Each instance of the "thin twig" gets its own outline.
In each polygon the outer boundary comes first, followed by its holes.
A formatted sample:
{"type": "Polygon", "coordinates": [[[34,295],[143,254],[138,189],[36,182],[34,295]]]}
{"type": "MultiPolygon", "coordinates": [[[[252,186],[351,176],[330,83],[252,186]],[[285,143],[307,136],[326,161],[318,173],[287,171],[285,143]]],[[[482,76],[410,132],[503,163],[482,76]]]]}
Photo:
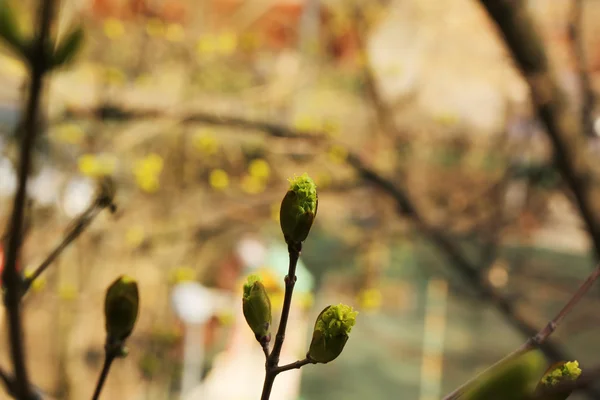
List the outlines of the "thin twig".
{"type": "Polygon", "coordinates": [[[596,256],[600,259],[600,221],[594,193],[594,184],[586,150],[585,137],[581,133],[580,119],[574,117],[550,67],[550,62],[539,34],[535,28],[534,21],[524,2],[503,0],[480,0],[480,2],[496,25],[513,57],[529,86],[536,113],[544,125],[553,148],[556,165],[572,192],[577,206],[594,245],[596,256]]]}
{"type": "Polygon", "coordinates": [[[595,104],[595,97],[592,88],[589,74],[583,34],[584,0],[572,0],[569,22],[568,31],[579,80],[579,86],[581,94],[581,123],[585,134],[591,137],[595,136],[594,129],[593,112],[595,104]]]}
{"type": "Polygon", "coordinates": [[[79,237],[92,222],[95,218],[103,209],[103,205],[97,202],[93,202],[79,217],[78,216],[62,240],[46,258],[34,271],[31,275],[24,279],[23,284],[23,294],[25,294],[30,288],[32,284],[59,256],[73,241],[79,237]]]}
{"type": "Polygon", "coordinates": [[[291,306],[293,291],[296,280],[296,268],[303,244],[301,243],[288,243],[289,261],[289,266],[288,273],[285,278],[285,288],[284,299],[281,316],[273,348],[267,360],[265,368],[266,372],[261,400],[269,400],[274,381],[278,373],[277,369],[283,344],[285,339],[285,334],[291,306]]]}
{"type": "Polygon", "coordinates": [[[547,325],[535,335],[531,337],[519,347],[503,358],[446,396],[443,400],[453,400],[458,398],[478,380],[482,376],[499,365],[504,363],[538,347],[547,340],[550,335],[554,332],[564,319],[580,301],[589,290],[594,283],[600,276],[600,265],[598,265],[587,278],[564,306],[553,319],[549,321],[547,325]]]}
{"type": "Polygon", "coordinates": [[[5,286],[5,304],[8,318],[10,349],[14,369],[16,398],[27,399],[32,398],[27,370],[23,345],[23,337],[20,307],[22,288],[22,280],[16,264],[19,257],[22,241],[24,214],[26,203],[26,188],[32,161],[32,151],[39,128],[39,111],[43,80],[47,67],[47,39],[49,35],[51,20],[53,13],[53,0],[45,0],[40,7],[38,24],[39,28],[30,58],[30,79],[27,103],[20,128],[17,137],[22,136],[20,159],[18,174],[18,187],[13,206],[3,278],[5,286]]]}
{"type": "Polygon", "coordinates": [[[267,342],[263,341],[261,343],[261,347],[265,356],[266,361],[268,361],[269,357],[269,345],[267,342]]]}
{"type": "Polygon", "coordinates": [[[316,362],[308,358],[304,358],[306,359],[301,360],[282,366],[281,366],[274,368],[273,372],[274,374],[278,374],[282,372],[294,369],[298,369],[308,364],[315,364],[316,362]]]}
{"type": "Polygon", "coordinates": [[[112,364],[116,356],[115,352],[107,350],[105,355],[105,359],[104,364],[97,383],[92,399],[93,400],[98,400],[109,372],[112,364]]]}

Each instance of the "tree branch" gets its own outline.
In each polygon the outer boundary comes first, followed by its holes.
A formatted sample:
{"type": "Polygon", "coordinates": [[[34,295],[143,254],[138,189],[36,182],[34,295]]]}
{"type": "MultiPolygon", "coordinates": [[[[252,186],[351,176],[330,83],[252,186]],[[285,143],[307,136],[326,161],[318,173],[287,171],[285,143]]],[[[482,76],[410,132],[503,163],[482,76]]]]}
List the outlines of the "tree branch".
{"type": "Polygon", "coordinates": [[[285,288],[284,299],[281,316],[273,348],[270,355],[267,359],[265,368],[266,372],[261,400],[269,400],[275,378],[280,371],[277,371],[280,355],[285,338],[285,334],[291,306],[293,291],[296,280],[296,267],[302,248],[302,242],[296,243],[288,242],[289,262],[289,266],[288,273],[285,278],[285,288]]]}
{"type": "Polygon", "coordinates": [[[497,26],[516,63],[530,87],[533,102],[538,116],[545,126],[547,134],[553,146],[555,162],[565,181],[573,193],[578,208],[594,245],[596,256],[600,259],[600,223],[595,205],[596,201],[592,179],[592,175],[587,158],[585,139],[581,133],[582,127],[579,120],[572,115],[551,70],[545,49],[524,2],[503,0],[480,0],[480,2],[497,26]]]}
{"type": "Polygon", "coordinates": [[[43,80],[47,67],[47,44],[54,5],[52,0],[46,0],[41,3],[38,22],[39,29],[32,47],[32,53],[29,60],[30,78],[27,102],[22,123],[18,126],[23,130],[17,133],[17,137],[21,136],[21,148],[18,175],[18,187],[14,202],[10,223],[5,266],[3,273],[3,280],[6,289],[4,298],[8,320],[11,357],[14,368],[16,397],[20,399],[28,399],[33,398],[27,372],[23,342],[22,322],[20,312],[20,303],[22,295],[22,280],[21,275],[16,266],[22,242],[24,214],[26,203],[26,188],[32,161],[32,150],[39,128],[39,111],[43,80]]]}
{"type": "Polygon", "coordinates": [[[600,265],[598,265],[590,275],[586,279],[565,305],[552,320],[550,320],[546,326],[535,335],[530,337],[526,342],[505,357],[500,360],[446,396],[443,400],[453,400],[457,399],[477,381],[480,377],[499,365],[502,364],[538,347],[546,341],[549,336],[553,333],[563,320],[574,308],[588,291],[600,275],[600,265]]]}
{"type": "Polygon", "coordinates": [[[298,369],[308,364],[315,364],[317,363],[311,360],[307,357],[307,358],[282,366],[275,368],[273,372],[276,374],[278,374],[282,372],[294,369],[298,369]]]}
{"type": "Polygon", "coordinates": [[[593,112],[595,104],[595,97],[592,88],[589,75],[587,60],[585,52],[585,44],[583,36],[584,0],[572,0],[568,30],[571,47],[579,80],[579,87],[581,95],[581,124],[586,135],[591,137],[595,137],[593,112]]]}

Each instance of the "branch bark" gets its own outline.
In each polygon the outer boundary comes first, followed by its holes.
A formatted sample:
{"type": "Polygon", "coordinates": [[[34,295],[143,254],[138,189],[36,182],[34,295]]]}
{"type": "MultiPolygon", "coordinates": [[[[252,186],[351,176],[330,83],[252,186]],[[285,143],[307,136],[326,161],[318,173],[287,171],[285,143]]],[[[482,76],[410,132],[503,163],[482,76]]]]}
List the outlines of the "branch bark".
{"type": "Polygon", "coordinates": [[[6,289],[4,298],[7,314],[11,357],[14,368],[15,390],[16,397],[20,399],[34,399],[30,385],[26,365],[20,306],[23,288],[21,275],[16,266],[22,244],[24,213],[26,205],[26,189],[32,161],[32,150],[39,128],[39,115],[40,101],[44,76],[47,69],[47,45],[54,4],[53,0],[46,0],[41,4],[38,20],[39,29],[31,49],[32,53],[29,62],[30,80],[26,106],[17,136],[21,138],[21,144],[18,174],[18,187],[13,206],[9,229],[8,244],[3,280],[6,289]]]}
{"type": "Polygon", "coordinates": [[[553,73],[542,41],[535,27],[534,22],[526,7],[526,3],[522,1],[496,0],[480,0],[481,4],[495,23],[518,67],[521,71],[530,88],[532,99],[537,115],[544,125],[553,148],[556,165],[574,196],[575,202],[592,240],[597,258],[600,258],[600,223],[598,211],[595,207],[596,199],[592,176],[586,151],[587,150],[580,119],[574,117],[570,111],[566,100],[557,83],[553,73]]]}

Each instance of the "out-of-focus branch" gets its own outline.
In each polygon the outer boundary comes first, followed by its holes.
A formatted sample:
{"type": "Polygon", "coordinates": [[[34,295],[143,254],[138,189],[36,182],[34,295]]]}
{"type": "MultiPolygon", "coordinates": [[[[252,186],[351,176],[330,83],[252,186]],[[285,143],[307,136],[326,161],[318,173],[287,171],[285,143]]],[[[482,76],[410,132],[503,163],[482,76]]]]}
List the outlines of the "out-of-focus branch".
{"type": "Polygon", "coordinates": [[[570,14],[568,29],[569,37],[579,81],[579,87],[581,95],[581,124],[586,135],[591,136],[595,136],[594,129],[594,119],[593,112],[595,104],[595,97],[592,88],[589,75],[587,59],[585,49],[585,43],[583,35],[584,28],[583,24],[584,10],[584,0],[572,0],[570,14]]]}
{"type": "Polygon", "coordinates": [[[8,243],[4,270],[2,274],[2,280],[5,286],[4,301],[7,313],[11,357],[14,368],[15,390],[15,397],[21,399],[34,399],[29,381],[26,364],[21,316],[22,281],[20,272],[16,269],[22,243],[24,216],[26,207],[27,181],[29,177],[32,161],[32,151],[39,129],[39,113],[42,91],[43,79],[48,69],[47,46],[54,4],[54,0],[44,0],[40,5],[36,36],[31,48],[32,53],[28,65],[30,78],[26,103],[22,121],[17,136],[21,136],[19,165],[18,172],[18,186],[13,205],[9,228],[8,243]]]}
{"type": "Polygon", "coordinates": [[[62,252],[88,228],[96,217],[103,209],[108,208],[113,212],[116,207],[113,202],[114,193],[112,181],[107,180],[103,182],[110,182],[105,184],[101,184],[99,190],[93,203],[80,215],[73,221],[70,227],[62,240],[38,267],[34,270],[32,274],[24,279],[23,284],[23,295],[29,290],[33,282],[59,257],[62,252]]]}
{"type": "Polygon", "coordinates": [[[593,242],[597,257],[600,257],[600,223],[595,205],[597,203],[592,180],[592,172],[589,167],[585,139],[581,132],[582,127],[579,120],[573,116],[551,70],[549,61],[544,47],[524,2],[503,0],[480,0],[482,5],[496,24],[517,65],[522,72],[530,88],[533,102],[538,116],[545,126],[554,150],[555,162],[565,181],[573,193],[578,208],[593,242]]]}
{"type": "Polygon", "coordinates": [[[184,124],[202,123],[206,124],[251,129],[263,132],[268,132],[272,137],[289,138],[314,139],[321,139],[325,137],[324,133],[316,132],[302,132],[282,124],[273,124],[261,121],[253,121],[240,117],[228,115],[220,115],[213,113],[201,111],[197,111],[184,114],[178,114],[170,115],[161,110],[146,109],[146,110],[127,108],[115,105],[107,104],[102,104],[94,108],[86,109],[73,107],[68,108],[64,115],[58,119],[63,120],[71,118],[88,118],[104,120],[117,120],[124,121],[159,118],[172,118],[178,120],[184,124]]]}
{"type": "Polygon", "coordinates": [[[455,390],[442,400],[453,400],[457,399],[467,390],[483,375],[497,366],[517,357],[525,353],[538,347],[552,334],[564,319],[574,308],[588,291],[600,275],[600,266],[596,266],[593,272],[587,278],[573,295],[570,299],[554,318],[541,330],[536,335],[531,337],[519,347],[499,361],[455,390]]]}

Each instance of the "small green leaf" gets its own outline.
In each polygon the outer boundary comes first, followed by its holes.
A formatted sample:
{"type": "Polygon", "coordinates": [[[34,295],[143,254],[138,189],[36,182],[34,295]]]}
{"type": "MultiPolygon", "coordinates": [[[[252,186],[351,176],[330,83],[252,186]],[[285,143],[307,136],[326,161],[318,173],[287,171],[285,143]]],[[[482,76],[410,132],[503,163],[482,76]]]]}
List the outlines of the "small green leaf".
{"type": "Polygon", "coordinates": [[[521,355],[514,359],[509,360],[499,365],[488,372],[477,382],[473,388],[461,397],[462,400],[526,400],[533,394],[536,385],[540,377],[543,373],[545,365],[545,360],[542,354],[538,350],[534,350],[521,355]]]}
{"type": "Polygon", "coordinates": [[[80,25],[70,30],[57,46],[52,57],[51,66],[54,68],[62,66],[67,64],[73,60],[81,48],[84,40],[84,32],[83,27],[80,25]]]}
{"type": "Polygon", "coordinates": [[[6,0],[0,0],[0,39],[4,40],[17,54],[25,59],[27,59],[29,41],[22,34],[18,24],[16,16],[6,0]]]}

